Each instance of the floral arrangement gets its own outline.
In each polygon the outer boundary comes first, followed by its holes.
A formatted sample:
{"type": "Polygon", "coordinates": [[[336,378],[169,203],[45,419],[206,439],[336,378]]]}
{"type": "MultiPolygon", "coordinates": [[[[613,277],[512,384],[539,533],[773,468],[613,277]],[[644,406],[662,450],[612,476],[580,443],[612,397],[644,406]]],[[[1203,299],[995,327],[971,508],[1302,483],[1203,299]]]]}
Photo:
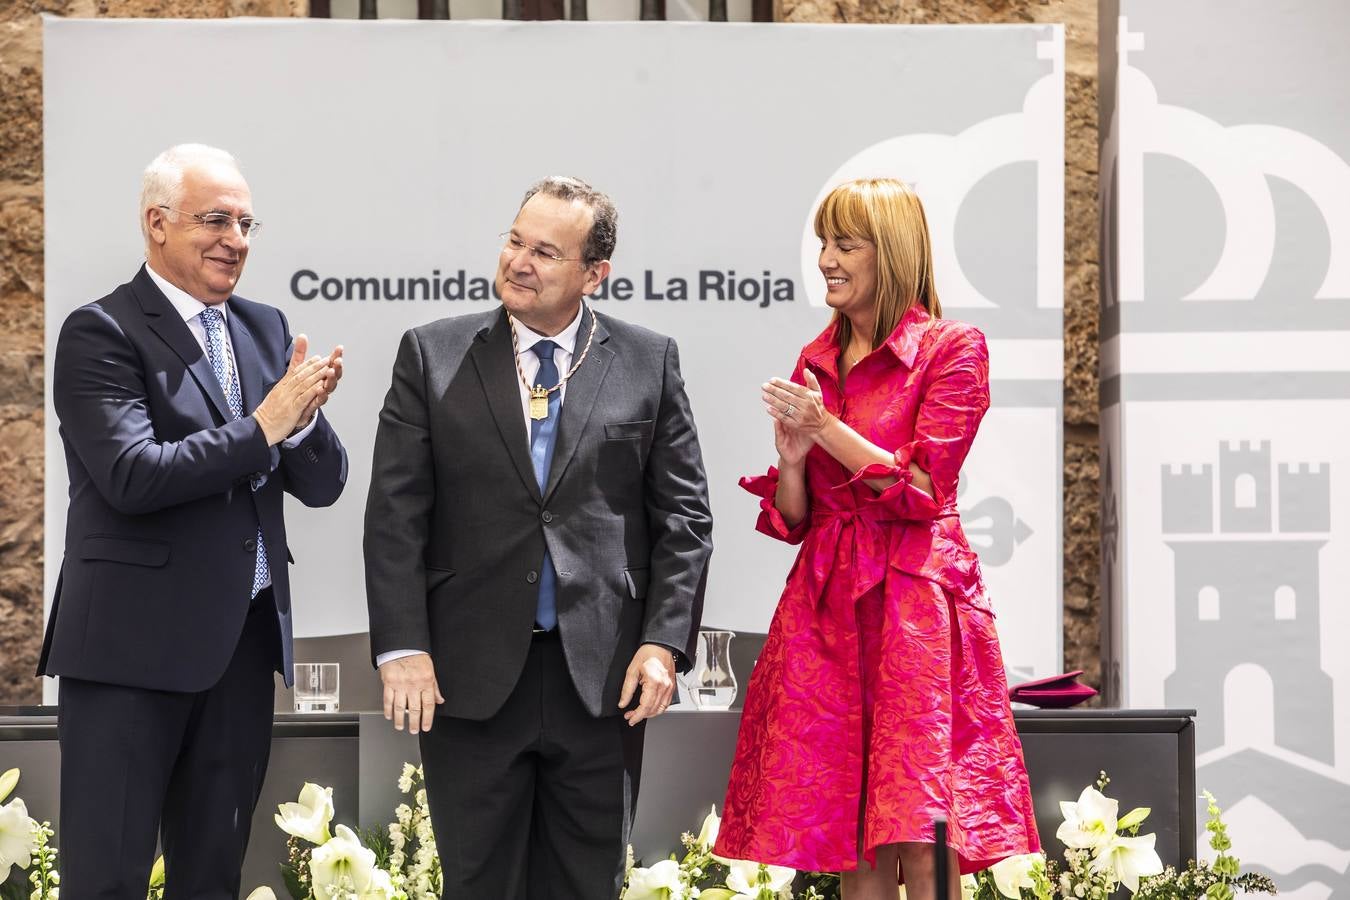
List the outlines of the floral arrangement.
{"type": "Polygon", "coordinates": [[[1108,900],[1122,885],[1139,900],[1233,900],[1235,892],[1276,894],[1276,887],[1268,877],[1255,873],[1240,874],[1239,860],[1227,852],[1232,847],[1215,798],[1206,790],[1208,844],[1219,854],[1213,863],[1190,861],[1182,873],[1163,865],[1154,848],[1155,834],[1138,834],[1151,809],[1139,806],[1118,818],[1119,804],[1103,793],[1110,781],[1105,772],[1101,772],[1095,785],[1086,787],[1076,802],[1060,802],[1064,820],[1055,835],[1066,848],[1063,868],[1040,853],[1009,858],[975,875],[976,887],[973,900],[1108,900]]]}
{"type": "MultiPolygon", "coordinates": [[[[1215,799],[1206,791],[1209,844],[1219,855],[1212,864],[1190,861],[1183,872],[1163,866],[1155,848],[1155,835],[1138,833],[1151,810],[1140,806],[1119,817],[1119,803],[1103,794],[1110,780],[1103,771],[1095,784],[1084,789],[1076,802],[1060,802],[1064,820],[1055,835],[1065,847],[1063,866],[1040,853],[1009,857],[985,870],[961,877],[962,900],[1108,900],[1122,886],[1140,900],[1234,900],[1235,891],[1276,894],[1272,880],[1257,873],[1241,874],[1215,799]]],[[[632,849],[622,900],[839,900],[839,881],[835,875],[795,872],[790,869],[718,858],[711,853],[720,823],[714,807],[705,820],[698,836],[683,834],[684,857],[663,860],[648,868],[632,865],[632,849]]]]}
{"type": "Polygon", "coordinates": [[[679,862],[672,856],[646,868],[635,865],[632,847],[628,846],[628,865],[620,900],[734,900],[794,900],[819,900],[838,895],[838,877],[832,874],[805,874],[800,879],[808,882],[800,895],[793,892],[799,874],[790,868],[719,857],[711,853],[721,825],[715,805],[706,817],[697,837],[687,832],[680,837],[686,853],[679,862]]]}
{"type": "MultiPolygon", "coordinates": [[[[1215,798],[1206,791],[1208,845],[1218,854],[1212,863],[1189,861],[1183,871],[1163,866],[1155,848],[1155,835],[1139,833],[1151,810],[1140,806],[1120,817],[1118,803],[1104,794],[1110,780],[1104,772],[1073,801],[1059,804],[1064,818],[1055,835],[1065,848],[1062,864],[1039,853],[1008,858],[983,871],[961,877],[962,900],[1109,900],[1122,886],[1138,900],[1234,900],[1236,892],[1276,894],[1275,884],[1265,875],[1241,871],[1215,798]]],[[[274,821],[289,837],[282,872],[291,900],[433,900],[441,895],[442,878],[421,769],[405,763],[397,784],[410,801],[399,804],[386,831],[356,831],[343,824],[334,825],[333,789],[305,783],[296,802],[280,804],[274,821]]],[[[714,806],[696,834],[682,834],[683,857],[663,859],[650,866],[636,865],[631,846],[621,900],[839,900],[839,876],[716,857],[712,852],[721,823],[714,806]]],[[[18,768],[0,774],[0,900],[59,900],[59,874],[50,823],[32,820],[21,798],[8,799],[20,780],[18,768]]],[[[147,889],[147,900],[163,900],[164,862],[155,862],[147,889]]],[[[258,887],[247,900],[277,900],[270,887],[258,887]]]]}
{"type": "MultiPolygon", "coordinates": [[[[400,791],[412,798],[412,804],[402,803],[395,808],[395,821],[388,826],[387,836],[377,831],[356,832],[341,823],[330,833],[334,812],[332,789],[306,782],[296,802],[281,804],[274,819],[279,828],[288,834],[288,859],[280,866],[292,900],[435,900],[441,896],[442,876],[429,814],[422,770],[405,762],[398,784],[400,791]]],[[[250,895],[249,900],[274,900],[273,892],[263,886],[250,895]]]]}
{"type": "Polygon", "coordinates": [[[0,775],[0,821],[0,900],[59,900],[59,876],[56,866],[57,850],[49,844],[54,834],[48,821],[38,822],[29,816],[23,800],[17,796],[5,803],[20,779],[20,769],[13,768],[0,775]],[[15,874],[15,869],[27,871],[27,878],[15,874]]]}

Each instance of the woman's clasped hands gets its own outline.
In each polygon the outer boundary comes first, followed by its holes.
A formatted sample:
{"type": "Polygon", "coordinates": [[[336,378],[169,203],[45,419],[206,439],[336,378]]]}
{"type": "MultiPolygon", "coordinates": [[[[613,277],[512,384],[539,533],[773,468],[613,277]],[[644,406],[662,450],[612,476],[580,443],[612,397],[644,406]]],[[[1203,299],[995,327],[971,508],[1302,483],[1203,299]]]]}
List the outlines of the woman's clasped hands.
{"type": "Polygon", "coordinates": [[[807,368],[804,372],[805,386],[776,376],[763,384],[761,398],[774,422],[775,445],[784,464],[795,464],[803,461],[820,434],[834,418],[825,406],[820,385],[814,373],[807,368]]]}

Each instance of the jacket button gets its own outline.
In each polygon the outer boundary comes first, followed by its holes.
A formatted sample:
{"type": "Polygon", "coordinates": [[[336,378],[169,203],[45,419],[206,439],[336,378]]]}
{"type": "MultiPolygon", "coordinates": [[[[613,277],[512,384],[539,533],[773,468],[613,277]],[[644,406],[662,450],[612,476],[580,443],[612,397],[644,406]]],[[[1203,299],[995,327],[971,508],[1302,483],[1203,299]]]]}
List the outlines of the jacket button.
{"type": "Polygon", "coordinates": [[[526,581],[531,584],[537,583],[538,578],[538,572],[531,570],[526,576],[526,581]]]}
{"type": "Polygon", "coordinates": [[[550,511],[544,510],[541,515],[541,518],[544,523],[550,523],[553,519],[553,515],[550,511]]]}
{"type": "Polygon", "coordinates": [[[243,543],[243,548],[246,552],[255,553],[257,548],[257,542],[255,538],[248,538],[243,543]]]}

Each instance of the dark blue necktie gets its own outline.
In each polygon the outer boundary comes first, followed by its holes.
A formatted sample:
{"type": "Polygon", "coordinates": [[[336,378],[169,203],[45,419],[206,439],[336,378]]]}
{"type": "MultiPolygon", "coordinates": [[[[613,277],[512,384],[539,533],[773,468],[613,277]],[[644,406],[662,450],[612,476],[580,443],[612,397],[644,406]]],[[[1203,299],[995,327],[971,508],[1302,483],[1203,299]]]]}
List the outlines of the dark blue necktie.
{"type": "MultiPolygon", "coordinates": [[[[561,388],[548,394],[546,418],[531,420],[530,452],[534,470],[541,493],[545,490],[556,439],[561,403],[561,388]]],[[[556,571],[546,546],[540,573],[536,618],[537,625],[551,631],[557,625],[556,606],[556,571]]],[[[530,347],[539,359],[539,369],[534,381],[536,387],[551,388],[558,384],[560,377],[553,355],[558,345],[551,340],[541,340],[530,347]]]]}

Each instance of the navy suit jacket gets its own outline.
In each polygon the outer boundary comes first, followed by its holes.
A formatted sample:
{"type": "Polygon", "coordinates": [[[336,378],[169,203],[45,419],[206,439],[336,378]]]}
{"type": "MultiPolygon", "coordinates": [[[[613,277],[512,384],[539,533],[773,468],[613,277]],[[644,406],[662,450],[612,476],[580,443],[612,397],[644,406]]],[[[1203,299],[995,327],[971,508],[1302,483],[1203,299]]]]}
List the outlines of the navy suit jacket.
{"type": "Polygon", "coordinates": [[[270,448],[251,412],[286,371],[292,339],[281,311],[233,295],[228,301],[227,321],[246,415],[234,421],[217,378],[189,328],[143,267],[131,282],[74,311],[62,325],[53,366],[53,395],[69,473],[70,495],[63,561],[37,672],[149,689],[193,692],[212,687],[225,671],[240,636],[250,603],[258,527],[264,535],[279,623],[281,671],[288,685],[292,681],[291,610],[283,490],[309,506],[330,506],[342,492],[347,470],[346,452],[321,412],[313,431],[295,449],[270,448]],[[255,491],[250,482],[262,476],[266,481],[255,491]]]}

